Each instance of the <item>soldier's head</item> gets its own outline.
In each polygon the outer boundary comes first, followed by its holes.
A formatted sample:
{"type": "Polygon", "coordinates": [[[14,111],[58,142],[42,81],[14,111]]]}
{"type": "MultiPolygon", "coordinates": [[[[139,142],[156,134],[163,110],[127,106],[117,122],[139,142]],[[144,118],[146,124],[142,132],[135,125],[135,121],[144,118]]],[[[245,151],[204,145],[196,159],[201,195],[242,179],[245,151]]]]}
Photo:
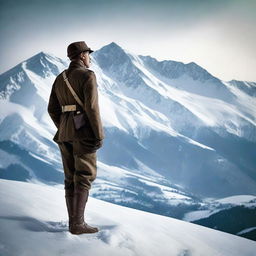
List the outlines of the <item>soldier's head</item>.
{"type": "Polygon", "coordinates": [[[70,44],[67,49],[67,55],[71,61],[76,60],[82,60],[85,66],[89,68],[90,64],[90,53],[94,52],[88,47],[84,41],[78,41],[80,42],[75,42],[70,44]]]}
{"type": "Polygon", "coordinates": [[[90,54],[90,52],[88,51],[84,51],[82,52],[71,59],[71,61],[79,60],[83,60],[82,61],[87,68],[89,68],[91,63],[90,54]]]}

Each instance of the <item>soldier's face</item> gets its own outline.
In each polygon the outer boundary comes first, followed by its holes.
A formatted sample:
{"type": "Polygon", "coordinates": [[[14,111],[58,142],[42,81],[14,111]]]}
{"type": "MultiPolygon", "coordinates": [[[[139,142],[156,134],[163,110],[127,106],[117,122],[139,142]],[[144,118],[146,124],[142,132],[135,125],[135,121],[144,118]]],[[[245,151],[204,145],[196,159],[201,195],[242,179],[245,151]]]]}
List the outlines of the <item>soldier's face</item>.
{"type": "Polygon", "coordinates": [[[90,67],[90,63],[91,63],[89,51],[85,51],[87,52],[84,52],[82,56],[82,60],[85,66],[88,68],[90,67]]]}

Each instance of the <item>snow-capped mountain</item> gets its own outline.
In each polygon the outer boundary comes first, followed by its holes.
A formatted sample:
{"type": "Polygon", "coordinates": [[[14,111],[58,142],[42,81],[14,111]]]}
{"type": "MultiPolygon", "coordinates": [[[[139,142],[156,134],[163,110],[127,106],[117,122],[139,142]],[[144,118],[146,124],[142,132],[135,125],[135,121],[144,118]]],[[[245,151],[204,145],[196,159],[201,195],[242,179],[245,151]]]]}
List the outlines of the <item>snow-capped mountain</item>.
{"type": "Polygon", "coordinates": [[[63,188],[39,184],[31,184],[24,182],[0,180],[0,198],[1,210],[0,221],[1,229],[0,254],[7,256],[21,255],[32,256],[58,255],[87,256],[91,255],[131,256],[136,255],[143,256],[176,255],[183,256],[187,255],[196,256],[202,255],[213,256],[219,255],[232,256],[251,256],[255,254],[256,245],[254,241],[187,222],[113,204],[89,197],[85,214],[85,221],[99,228],[99,232],[93,234],[73,235],[68,232],[67,223],[67,215],[63,188]]]}
{"type": "MultiPolygon", "coordinates": [[[[133,134],[146,149],[153,153],[152,158],[156,160],[157,166],[147,163],[152,169],[157,169],[159,173],[195,193],[211,197],[218,197],[244,193],[255,193],[255,180],[256,154],[255,149],[256,130],[255,113],[256,98],[247,94],[240,90],[234,90],[231,83],[219,80],[194,63],[184,64],[171,61],[165,61],[159,62],[149,56],[137,56],[113,43],[103,47],[93,55],[96,62],[94,69],[99,75],[99,83],[103,84],[101,102],[106,126],[113,126],[113,122],[122,132],[133,134]],[[114,91],[118,107],[110,105],[104,96],[109,93],[112,97],[114,91]]],[[[250,87],[255,88],[252,82],[250,87]]]]}
{"type": "MultiPolygon", "coordinates": [[[[256,150],[256,111],[255,82],[245,82],[223,81],[215,77],[194,62],[186,64],[174,61],[159,61],[149,56],[136,55],[122,48],[113,42],[92,53],[92,69],[96,74],[98,84],[100,109],[106,136],[103,147],[98,152],[98,176],[90,193],[93,197],[131,207],[182,219],[189,212],[199,210],[205,205],[204,197],[220,198],[237,195],[256,195],[256,150]]],[[[62,183],[63,177],[61,159],[57,146],[52,140],[56,129],[47,112],[47,104],[54,79],[63,69],[68,67],[69,62],[46,52],[41,52],[0,75],[0,155],[1,159],[0,177],[8,179],[62,183]]]]}

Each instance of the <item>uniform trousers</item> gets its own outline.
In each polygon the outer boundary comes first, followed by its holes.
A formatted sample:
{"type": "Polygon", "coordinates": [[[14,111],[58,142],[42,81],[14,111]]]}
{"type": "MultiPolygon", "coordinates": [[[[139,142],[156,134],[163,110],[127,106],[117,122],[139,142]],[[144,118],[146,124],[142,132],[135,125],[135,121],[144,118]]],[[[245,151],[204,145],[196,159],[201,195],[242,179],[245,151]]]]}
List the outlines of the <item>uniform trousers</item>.
{"type": "Polygon", "coordinates": [[[90,190],[92,183],[96,178],[97,174],[97,167],[96,162],[97,160],[96,151],[90,152],[86,152],[86,150],[81,150],[81,145],[83,145],[78,142],[67,141],[63,142],[59,142],[58,144],[61,154],[64,172],[65,178],[64,182],[66,193],[67,194],[70,192],[71,195],[73,193],[75,186],[78,190],[83,189],[90,190]]]}

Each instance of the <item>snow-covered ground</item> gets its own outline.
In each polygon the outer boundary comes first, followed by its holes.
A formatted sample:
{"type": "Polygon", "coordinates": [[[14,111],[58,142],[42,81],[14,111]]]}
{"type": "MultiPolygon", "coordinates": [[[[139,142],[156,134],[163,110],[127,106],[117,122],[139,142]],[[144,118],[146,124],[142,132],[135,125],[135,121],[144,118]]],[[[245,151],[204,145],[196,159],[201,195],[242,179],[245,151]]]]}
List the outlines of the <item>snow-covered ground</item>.
{"type": "Polygon", "coordinates": [[[203,207],[207,207],[208,209],[192,211],[185,214],[183,218],[183,220],[188,221],[193,221],[201,219],[206,218],[222,210],[230,208],[237,206],[254,207],[255,209],[256,205],[256,196],[250,195],[237,195],[235,196],[227,197],[220,199],[214,200],[210,199],[210,200],[205,199],[203,207]]]}
{"type": "Polygon", "coordinates": [[[250,195],[240,195],[238,196],[234,196],[228,197],[221,199],[215,201],[218,202],[222,204],[229,204],[236,205],[253,204],[255,207],[256,203],[256,196],[250,195]]]}
{"type": "Polygon", "coordinates": [[[67,230],[67,216],[64,197],[64,190],[59,186],[55,187],[41,184],[34,184],[16,181],[0,180],[0,194],[1,214],[0,219],[1,231],[0,254],[7,256],[24,256],[63,255],[82,256],[90,255],[145,256],[184,256],[193,255],[198,256],[203,255],[212,256],[254,256],[256,249],[256,242],[233,235],[175,219],[120,206],[89,197],[85,213],[85,218],[88,223],[99,227],[100,231],[94,234],[72,235],[67,230]]]}

